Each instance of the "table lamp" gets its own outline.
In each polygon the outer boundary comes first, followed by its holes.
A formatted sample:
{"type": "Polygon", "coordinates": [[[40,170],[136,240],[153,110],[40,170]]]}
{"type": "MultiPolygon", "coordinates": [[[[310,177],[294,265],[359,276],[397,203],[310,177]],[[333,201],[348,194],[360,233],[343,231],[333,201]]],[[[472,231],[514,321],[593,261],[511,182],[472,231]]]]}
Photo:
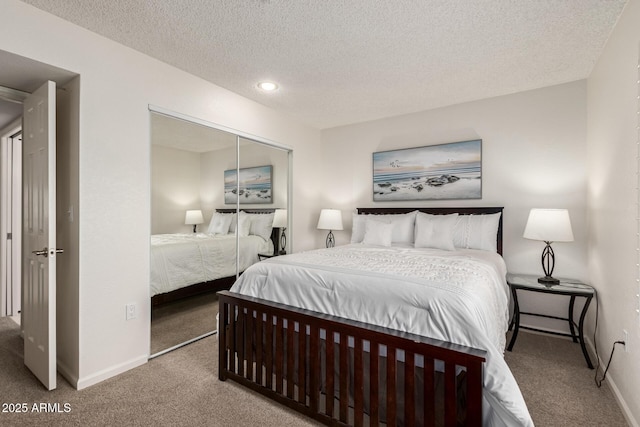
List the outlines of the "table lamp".
{"type": "Polygon", "coordinates": [[[193,232],[196,233],[198,224],[202,224],[204,222],[203,215],[201,210],[188,210],[186,211],[185,220],[185,225],[193,225],[193,232]]]}
{"type": "Polygon", "coordinates": [[[332,230],[343,230],[342,215],[340,210],[332,209],[322,209],[320,215],[319,221],[318,222],[317,229],[324,230],[329,230],[326,240],[326,248],[335,247],[335,240],[333,235],[332,230]]]}
{"type": "Polygon", "coordinates": [[[525,229],[523,237],[527,239],[543,241],[546,245],[542,253],[541,259],[543,271],[545,276],[538,279],[538,282],[550,286],[558,284],[559,280],[552,277],[555,264],[555,256],[550,243],[557,242],[569,242],[574,240],[569,214],[566,209],[531,209],[525,229]]]}
{"type": "Polygon", "coordinates": [[[271,225],[275,228],[282,228],[280,239],[280,248],[279,255],[283,255],[286,254],[286,237],[285,233],[287,225],[287,209],[276,209],[274,215],[273,224],[271,225]]]}

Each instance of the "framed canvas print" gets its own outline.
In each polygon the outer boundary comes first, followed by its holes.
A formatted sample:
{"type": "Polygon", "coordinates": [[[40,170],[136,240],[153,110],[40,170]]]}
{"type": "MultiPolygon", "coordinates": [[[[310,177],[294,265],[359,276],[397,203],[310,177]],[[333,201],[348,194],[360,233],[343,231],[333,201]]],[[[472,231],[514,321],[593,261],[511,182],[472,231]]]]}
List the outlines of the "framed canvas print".
{"type": "Polygon", "coordinates": [[[272,165],[263,166],[239,169],[239,180],[235,169],[224,171],[224,196],[225,204],[234,204],[238,202],[241,204],[263,204],[272,203],[272,165]]]}
{"type": "Polygon", "coordinates": [[[373,201],[435,200],[444,199],[480,199],[482,195],[482,139],[458,142],[373,153],[373,201]]]}

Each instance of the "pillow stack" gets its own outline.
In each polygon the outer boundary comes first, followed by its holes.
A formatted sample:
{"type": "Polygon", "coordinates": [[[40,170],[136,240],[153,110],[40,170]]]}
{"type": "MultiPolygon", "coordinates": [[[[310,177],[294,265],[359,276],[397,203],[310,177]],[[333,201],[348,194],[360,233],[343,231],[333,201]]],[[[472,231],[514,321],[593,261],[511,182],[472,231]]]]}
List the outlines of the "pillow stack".
{"type": "Polygon", "coordinates": [[[274,213],[255,214],[240,211],[239,216],[234,213],[226,213],[214,212],[207,230],[207,233],[215,235],[235,234],[237,228],[240,237],[246,237],[250,235],[254,235],[259,236],[266,240],[270,239],[272,231],[272,226],[274,213]]]}
{"type": "Polygon", "coordinates": [[[375,215],[353,214],[351,243],[361,243],[369,245],[388,246],[395,244],[408,244],[418,248],[432,248],[452,251],[458,249],[476,249],[497,252],[497,235],[501,213],[481,215],[461,215],[457,213],[445,215],[434,215],[416,211],[405,214],[375,215]]]}

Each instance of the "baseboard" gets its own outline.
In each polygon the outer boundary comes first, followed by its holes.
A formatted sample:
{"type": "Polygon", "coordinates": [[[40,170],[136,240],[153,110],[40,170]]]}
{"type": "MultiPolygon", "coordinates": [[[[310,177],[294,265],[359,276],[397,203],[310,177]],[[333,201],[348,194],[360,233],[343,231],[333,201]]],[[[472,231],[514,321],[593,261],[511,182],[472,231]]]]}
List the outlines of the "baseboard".
{"type": "Polygon", "coordinates": [[[78,391],[101,382],[107,379],[118,375],[129,370],[147,363],[149,355],[145,354],[129,361],[120,364],[98,372],[87,377],[78,379],[76,387],[78,391]]]}
{"type": "MultiPolygon", "coordinates": [[[[626,420],[631,427],[640,427],[640,425],[631,412],[627,404],[615,382],[610,375],[609,375],[605,381],[614,395],[615,398],[626,420]]],[[[592,341],[587,337],[585,337],[585,343],[589,348],[591,354],[596,354],[595,348],[592,341]]],[[[598,362],[601,367],[607,365],[602,359],[598,357],[598,362]]]]}

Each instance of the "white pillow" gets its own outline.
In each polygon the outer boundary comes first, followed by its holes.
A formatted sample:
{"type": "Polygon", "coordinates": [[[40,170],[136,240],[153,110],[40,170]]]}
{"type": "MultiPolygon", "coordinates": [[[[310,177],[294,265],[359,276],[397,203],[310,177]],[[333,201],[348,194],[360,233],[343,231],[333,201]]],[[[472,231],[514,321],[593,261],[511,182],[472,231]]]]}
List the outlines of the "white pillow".
{"type": "Polygon", "coordinates": [[[266,240],[269,240],[272,233],[272,225],[274,217],[274,213],[270,213],[266,214],[248,214],[251,220],[251,222],[249,234],[259,236],[266,240]]]}
{"type": "Polygon", "coordinates": [[[454,245],[459,248],[477,249],[497,252],[497,235],[501,213],[494,214],[474,215],[460,215],[454,228],[454,245]]]}
{"type": "MultiPolygon", "coordinates": [[[[392,243],[414,243],[414,237],[415,218],[418,211],[415,211],[405,214],[375,215],[375,221],[393,224],[392,243]]],[[[361,215],[353,214],[353,218],[351,243],[359,243],[363,241],[365,233],[365,225],[367,218],[371,218],[371,215],[361,215]]]]}
{"type": "Polygon", "coordinates": [[[352,218],[352,224],[351,243],[360,243],[363,241],[365,233],[365,226],[366,220],[368,216],[364,214],[360,215],[356,213],[353,213],[352,218]]]}
{"type": "Polygon", "coordinates": [[[228,234],[232,220],[233,219],[232,215],[217,213],[219,212],[214,212],[207,230],[207,233],[212,234],[228,234]]]}
{"type": "Polygon", "coordinates": [[[454,251],[455,249],[453,238],[454,230],[458,216],[457,213],[446,215],[433,215],[420,212],[416,216],[415,237],[415,248],[433,248],[454,251]]]}
{"type": "Polygon", "coordinates": [[[365,223],[365,234],[362,243],[369,245],[387,246],[391,246],[393,230],[394,225],[391,223],[382,222],[372,219],[367,219],[365,223]]]}
{"type": "Polygon", "coordinates": [[[231,216],[232,219],[230,225],[229,233],[235,234],[234,233],[236,232],[237,222],[237,214],[235,213],[231,213],[233,214],[223,214],[231,216]]]}
{"type": "Polygon", "coordinates": [[[246,213],[241,211],[239,215],[238,220],[237,231],[240,237],[244,237],[249,236],[251,227],[251,222],[252,218],[246,213]]]}

